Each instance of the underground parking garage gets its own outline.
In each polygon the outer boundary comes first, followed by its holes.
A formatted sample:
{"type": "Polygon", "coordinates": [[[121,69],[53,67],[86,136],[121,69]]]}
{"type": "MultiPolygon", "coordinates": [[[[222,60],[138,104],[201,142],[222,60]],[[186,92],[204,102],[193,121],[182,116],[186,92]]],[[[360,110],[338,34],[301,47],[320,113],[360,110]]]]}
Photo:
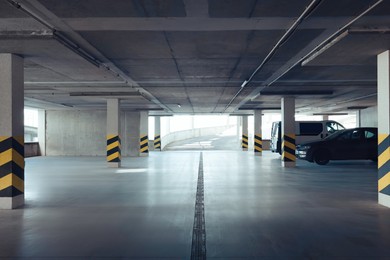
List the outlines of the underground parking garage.
{"type": "Polygon", "coordinates": [[[390,129],[390,72],[389,3],[382,0],[337,1],[317,0],[307,1],[169,0],[165,1],[89,0],[84,1],[2,0],[0,4],[0,206],[0,258],[65,259],[105,258],[142,259],[315,259],[340,258],[389,259],[390,219],[389,135],[390,129]],[[377,127],[377,160],[332,160],[326,165],[318,165],[296,157],[296,148],[300,143],[297,122],[316,116],[315,121],[339,121],[344,115],[353,118],[353,127],[377,127]],[[27,142],[23,112],[25,108],[37,110],[37,156],[24,158],[31,144],[27,142]],[[270,152],[268,137],[272,123],[269,119],[271,114],[279,115],[281,154],[270,152]]]}

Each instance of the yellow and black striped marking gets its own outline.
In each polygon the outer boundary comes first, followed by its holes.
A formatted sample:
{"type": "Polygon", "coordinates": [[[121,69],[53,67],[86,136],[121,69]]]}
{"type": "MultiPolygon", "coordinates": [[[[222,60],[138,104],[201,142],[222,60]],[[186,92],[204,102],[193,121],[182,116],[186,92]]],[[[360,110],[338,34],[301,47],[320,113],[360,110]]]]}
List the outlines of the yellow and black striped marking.
{"type": "Polygon", "coordinates": [[[282,147],[282,161],[289,162],[295,162],[296,160],[295,152],[296,148],[295,141],[295,134],[285,134],[283,138],[282,147]]]}
{"type": "Polygon", "coordinates": [[[262,152],[262,135],[260,134],[255,134],[254,139],[254,148],[255,152],[260,153],[262,152]]]}
{"type": "Polygon", "coordinates": [[[242,136],[242,148],[248,148],[248,135],[244,134],[242,136]]]}
{"type": "Polygon", "coordinates": [[[107,135],[107,162],[120,162],[121,160],[121,140],[119,136],[120,135],[107,135]]]}
{"type": "Polygon", "coordinates": [[[0,136],[0,197],[14,197],[20,195],[24,193],[24,137],[18,137],[0,136]]]}
{"type": "Polygon", "coordinates": [[[388,195],[390,195],[390,139],[389,134],[379,134],[378,137],[378,192],[388,195]]]}
{"type": "Polygon", "coordinates": [[[155,135],[154,142],[154,149],[157,150],[161,150],[161,140],[160,135],[155,135]]]}
{"type": "Polygon", "coordinates": [[[141,135],[140,138],[140,153],[146,153],[150,152],[148,150],[148,135],[141,135]]]}

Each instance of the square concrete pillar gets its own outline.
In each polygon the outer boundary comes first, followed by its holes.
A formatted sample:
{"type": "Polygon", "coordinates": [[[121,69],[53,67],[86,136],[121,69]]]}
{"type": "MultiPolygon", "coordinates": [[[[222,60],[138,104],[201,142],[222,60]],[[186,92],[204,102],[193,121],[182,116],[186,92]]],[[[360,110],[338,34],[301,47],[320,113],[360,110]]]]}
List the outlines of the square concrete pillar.
{"type": "Polygon", "coordinates": [[[148,134],[148,111],[141,111],[140,114],[140,146],[139,155],[142,156],[148,156],[149,150],[148,141],[149,143],[148,134]]]}
{"type": "Polygon", "coordinates": [[[378,199],[379,203],[390,208],[390,136],[389,138],[390,130],[390,51],[386,51],[378,55],[377,63],[378,83],[378,135],[378,199]]]}
{"type": "Polygon", "coordinates": [[[46,112],[47,111],[39,109],[41,110],[38,110],[38,140],[40,152],[41,157],[46,155],[46,112]]]}
{"type": "Polygon", "coordinates": [[[242,148],[243,151],[248,151],[248,137],[249,139],[248,132],[248,116],[242,116],[242,148]]]}
{"type": "Polygon", "coordinates": [[[282,130],[281,135],[282,143],[281,147],[282,151],[282,167],[295,167],[296,163],[296,159],[295,152],[296,148],[295,143],[295,100],[293,97],[285,97],[281,99],[282,117],[282,130]]]}
{"type": "Polygon", "coordinates": [[[120,128],[121,130],[120,123],[120,103],[119,99],[108,99],[107,102],[107,162],[109,167],[118,168],[121,166],[121,143],[120,128]]]}
{"type": "Polygon", "coordinates": [[[155,116],[154,118],[155,122],[155,128],[154,145],[154,150],[157,151],[161,151],[161,121],[159,116],[155,116]]]}
{"type": "Polygon", "coordinates": [[[24,75],[23,58],[13,54],[0,54],[0,145],[0,209],[13,209],[24,205],[24,168],[25,164],[24,159],[24,75]]]}
{"type": "Polygon", "coordinates": [[[255,110],[254,113],[254,149],[255,155],[260,156],[262,155],[263,148],[262,147],[262,111],[260,110],[255,110]]]}

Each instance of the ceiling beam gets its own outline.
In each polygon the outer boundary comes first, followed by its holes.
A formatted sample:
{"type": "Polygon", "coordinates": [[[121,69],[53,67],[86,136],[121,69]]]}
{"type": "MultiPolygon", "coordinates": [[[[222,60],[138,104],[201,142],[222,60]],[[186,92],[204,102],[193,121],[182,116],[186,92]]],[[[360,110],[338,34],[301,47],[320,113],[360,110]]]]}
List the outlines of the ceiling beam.
{"type": "Polygon", "coordinates": [[[59,18],[51,12],[37,0],[7,0],[10,4],[23,11],[37,21],[49,29],[53,31],[57,40],[75,52],[95,65],[100,69],[108,70],[124,80],[127,85],[139,91],[144,98],[156,104],[165,109],[170,111],[170,109],[163,104],[155,97],[147,91],[139,86],[136,82],[125,73],[93,46],[59,18]]]}

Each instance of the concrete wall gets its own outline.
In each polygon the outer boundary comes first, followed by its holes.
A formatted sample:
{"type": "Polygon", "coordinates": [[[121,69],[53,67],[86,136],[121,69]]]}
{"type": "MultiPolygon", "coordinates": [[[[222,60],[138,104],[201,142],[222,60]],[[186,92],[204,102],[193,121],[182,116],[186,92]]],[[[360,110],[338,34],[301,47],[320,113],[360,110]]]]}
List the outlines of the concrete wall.
{"type": "Polygon", "coordinates": [[[75,156],[86,155],[99,156],[106,155],[106,111],[46,111],[46,155],[58,155],[75,156]]]}
{"type": "Polygon", "coordinates": [[[360,110],[360,126],[363,127],[378,127],[378,117],[377,106],[373,107],[372,107],[362,110],[360,110]]]}
{"type": "Polygon", "coordinates": [[[125,156],[130,156],[134,157],[139,156],[139,147],[140,129],[139,124],[140,126],[140,113],[138,112],[126,112],[122,114],[122,130],[121,128],[122,136],[122,155],[125,156]]]}
{"type": "MultiPolygon", "coordinates": [[[[68,111],[46,111],[46,155],[53,156],[65,155],[66,156],[106,156],[106,111],[68,111]]],[[[121,112],[121,120],[122,156],[138,156],[139,150],[139,112],[121,112]]]]}
{"type": "Polygon", "coordinates": [[[197,137],[218,134],[234,126],[235,125],[231,125],[232,126],[209,127],[211,128],[199,128],[181,131],[173,132],[166,135],[161,138],[161,149],[164,149],[165,146],[174,141],[178,141],[197,137]]]}
{"type": "MultiPolygon", "coordinates": [[[[63,110],[59,111],[49,110],[46,113],[46,133],[45,137],[46,151],[46,155],[51,156],[106,156],[106,111],[85,111],[63,110]]],[[[121,112],[121,119],[122,156],[139,156],[140,120],[140,112],[121,112]]],[[[190,138],[202,136],[218,134],[234,126],[222,126],[220,127],[201,128],[176,132],[168,134],[162,137],[162,149],[168,144],[174,141],[183,140],[190,138]]]]}

